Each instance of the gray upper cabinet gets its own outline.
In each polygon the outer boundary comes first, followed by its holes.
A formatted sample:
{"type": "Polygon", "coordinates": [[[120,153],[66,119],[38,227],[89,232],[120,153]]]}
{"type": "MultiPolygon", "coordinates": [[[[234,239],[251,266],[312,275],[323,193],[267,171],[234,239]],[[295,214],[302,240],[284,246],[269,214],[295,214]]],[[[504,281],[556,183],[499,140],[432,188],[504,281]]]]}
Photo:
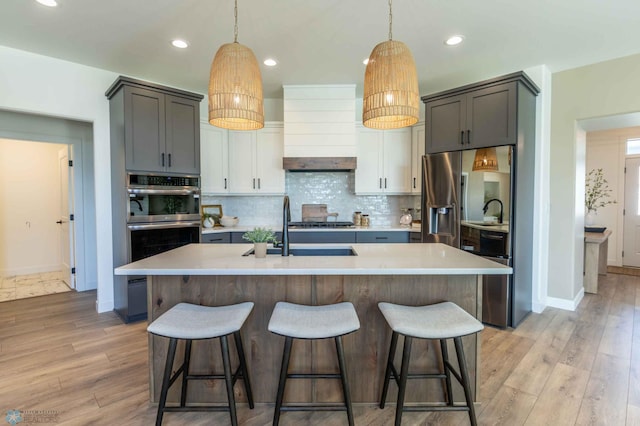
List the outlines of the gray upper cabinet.
{"type": "Polygon", "coordinates": [[[536,87],[524,73],[515,73],[509,75],[467,86],[423,97],[422,99],[425,104],[426,136],[426,153],[434,153],[506,145],[513,145],[517,144],[518,118],[518,90],[538,91],[536,87]]]}
{"type": "Polygon", "coordinates": [[[183,91],[120,76],[105,94],[110,100],[112,128],[112,146],[115,139],[123,139],[125,158],[125,167],[127,171],[172,173],[181,174],[200,174],[200,152],[199,107],[202,95],[183,91]],[[114,127],[113,123],[118,123],[120,127],[114,127]]]}

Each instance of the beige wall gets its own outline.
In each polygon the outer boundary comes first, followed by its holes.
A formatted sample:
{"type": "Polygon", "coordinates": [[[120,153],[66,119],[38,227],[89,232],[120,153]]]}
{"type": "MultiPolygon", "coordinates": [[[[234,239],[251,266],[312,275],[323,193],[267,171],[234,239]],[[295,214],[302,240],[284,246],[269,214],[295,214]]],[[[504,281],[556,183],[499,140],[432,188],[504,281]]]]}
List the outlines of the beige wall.
{"type": "Polygon", "coordinates": [[[60,218],[60,185],[58,163],[58,152],[67,145],[18,141],[0,139],[0,216],[0,276],[17,275],[60,270],[61,260],[59,226],[55,222],[60,218]]]}
{"type": "Polygon", "coordinates": [[[548,295],[552,305],[559,301],[574,303],[580,300],[582,289],[582,280],[584,221],[585,132],[580,129],[578,122],[585,119],[640,111],[640,55],[631,56],[553,74],[551,115],[550,186],[550,230],[548,295]]]}

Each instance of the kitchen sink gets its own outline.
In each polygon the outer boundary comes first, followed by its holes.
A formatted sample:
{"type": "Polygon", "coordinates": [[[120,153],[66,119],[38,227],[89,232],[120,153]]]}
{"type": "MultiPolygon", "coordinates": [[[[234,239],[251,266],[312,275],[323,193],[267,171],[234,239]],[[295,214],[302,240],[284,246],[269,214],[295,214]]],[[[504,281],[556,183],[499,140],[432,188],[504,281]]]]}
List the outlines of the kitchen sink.
{"type": "MultiPolygon", "coordinates": [[[[289,252],[291,256],[357,256],[357,254],[352,247],[325,247],[315,246],[303,247],[297,246],[299,247],[290,247],[289,252]]],[[[281,248],[267,248],[267,255],[274,255],[281,256],[281,248]]],[[[254,250],[253,248],[243,254],[243,256],[249,256],[254,254],[254,250]]]]}

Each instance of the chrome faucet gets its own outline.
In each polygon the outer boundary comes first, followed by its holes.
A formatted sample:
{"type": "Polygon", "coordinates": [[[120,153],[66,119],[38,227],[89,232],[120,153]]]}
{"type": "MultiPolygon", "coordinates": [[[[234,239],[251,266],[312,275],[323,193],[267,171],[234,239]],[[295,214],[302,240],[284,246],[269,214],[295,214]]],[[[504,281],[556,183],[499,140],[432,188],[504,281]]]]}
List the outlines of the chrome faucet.
{"type": "Polygon", "coordinates": [[[482,209],[484,214],[486,214],[488,209],[489,204],[494,201],[497,201],[500,205],[500,213],[498,221],[498,223],[503,223],[503,205],[502,201],[496,198],[487,201],[482,209]]]}
{"type": "Polygon", "coordinates": [[[289,245],[288,224],[291,219],[290,208],[290,202],[289,197],[285,195],[283,205],[283,227],[282,231],[281,254],[283,256],[289,256],[289,245]]]}

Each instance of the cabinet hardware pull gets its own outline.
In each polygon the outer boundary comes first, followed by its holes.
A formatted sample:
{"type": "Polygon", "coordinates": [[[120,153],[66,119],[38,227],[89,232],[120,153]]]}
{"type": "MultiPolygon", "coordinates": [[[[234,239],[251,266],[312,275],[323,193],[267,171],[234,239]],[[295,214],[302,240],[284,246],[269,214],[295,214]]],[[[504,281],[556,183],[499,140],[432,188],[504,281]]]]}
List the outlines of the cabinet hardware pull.
{"type": "Polygon", "coordinates": [[[261,189],[261,181],[259,177],[258,180],[258,189],[261,189]]]}
{"type": "Polygon", "coordinates": [[[470,144],[471,142],[470,138],[471,130],[467,130],[467,144],[470,144]]]}
{"type": "Polygon", "coordinates": [[[253,178],[253,189],[256,189],[256,180],[257,179],[253,178]]]}
{"type": "Polygon", "coordinates": [[[171,167],[172,165],[171,157],[172,157],[171,153],[169,153],[168,156],[168,167],[171,167]]]}
{"type": "Polygon", "coordinates": [[[416,189],[416,179],[414,176],[413,181],[413,188],[416,189]]]}
{"type": "Polygon", "coordinates": [[[161,156],[162,167],[166,166],[165,165],[165,155],[166,154],[162,153],[161,156]]]}
{"type": "Polygon", "coordinates": [[[464,145],[464,131],[461,131],[461,136],[460,140],[462,145],[464,145]]]}
{"type": "Polygon", "coordinates": [[[384,181],[384,187],[386,190],[387,186],[387,179],[385,176],[384,181]]]}
{"type": "Polygon", "coordinates": [[[224,189],[227,189],[227,178],[224,178],[224,189]]]}
{"type": "Polygon", "coordinates": [[[379,178],[379,188],[382,189],[382,178],[379,178]]]}

